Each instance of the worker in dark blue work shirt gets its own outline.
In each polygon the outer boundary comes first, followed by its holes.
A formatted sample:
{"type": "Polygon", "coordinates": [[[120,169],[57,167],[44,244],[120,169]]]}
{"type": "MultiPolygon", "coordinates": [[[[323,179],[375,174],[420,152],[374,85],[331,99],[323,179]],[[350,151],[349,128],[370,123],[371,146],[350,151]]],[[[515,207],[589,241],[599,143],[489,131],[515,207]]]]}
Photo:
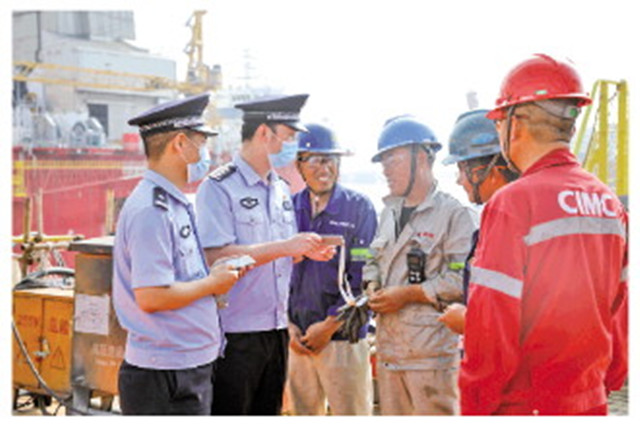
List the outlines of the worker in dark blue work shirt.
{"type": "MultiPolygon", "coordinates": [[[[345,302],[338,285],[340,250],[328,263],[306,259],[295,265],[292,273],[289,306],[290,355],[288,368],[287,393],[292,413],[298,415],[312,415],[325,414],[327,400],[333,415],[370,415],[372,411],[372,383],[369,359],[369,346],[365,338],[366,324],[361,328],[356,343],[350,343],[339,330],[341,322],[336,319],[337,311],[345,302]]],[[[377,226],[376,214],[372,203],[366,196],[337,184],[341,156],[349,153],[339,147],[331,130],[322,125],[307,124],[308,133],[299,135],[297,167],[307,187],[293,197],[299,232],[314,232],[320,235],[339,235],[343,237],[345,254],[344,275],[354,296],[360,295],[362,267],[377,226]]]]}

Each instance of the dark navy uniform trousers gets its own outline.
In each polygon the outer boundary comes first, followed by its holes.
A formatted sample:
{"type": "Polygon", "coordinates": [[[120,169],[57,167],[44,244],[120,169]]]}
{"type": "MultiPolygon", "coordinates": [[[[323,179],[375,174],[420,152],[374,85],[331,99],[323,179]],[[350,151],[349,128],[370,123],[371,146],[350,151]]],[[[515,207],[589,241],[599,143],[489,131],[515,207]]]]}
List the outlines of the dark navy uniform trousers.
{"type": "Polygon", "coordinates": [[[287,368],[289,337],[286,329],[259,332],[237,333],[226,333],[227,342],[223,357],[217,360],[216,373],[214,385],[216,394],[213,402],[212,415],[280,415],[282,408],[282,400],[287,368]]]}
{"type": "Polygon", "coordinates": [[[163,370],[142,368],[130,364],[123,360],[119,371],[118,386],[120,398],[120,407],[124,415],[210,415],[213,396],[213,382],[215,375],[215,362],[193,368],[176,370],[163,370]]]}

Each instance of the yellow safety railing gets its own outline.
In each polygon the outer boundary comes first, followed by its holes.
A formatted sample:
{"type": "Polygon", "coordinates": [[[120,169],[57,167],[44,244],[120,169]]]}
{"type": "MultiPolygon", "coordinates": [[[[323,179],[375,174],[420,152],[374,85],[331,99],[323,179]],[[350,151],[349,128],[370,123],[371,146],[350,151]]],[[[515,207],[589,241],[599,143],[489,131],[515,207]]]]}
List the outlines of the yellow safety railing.
{"type": "Polygon", "coordinates": [[[577,133],[572,143],[573,151],[581,160],[584,167],[606,183],[613,187],[617,195],[626,203],[628,195],[628,151],[629,129],[628,106],[628,86],[626,81],[597,80],[594,84],[591,96],[594,102],[586,107],[577,133]],[[610,118],[611,102],[614,98],[617,99],[617,117],[615,121],[610,118]],[[615,153],[615,171],[611,170],[609,160],[615,153]],[[615,93],[610,96],[610,90],[613,86],[615,93]],[[615,142],[611,139],[612,133],[616,135],[615,142]],[[595,111],[593,119],[591,115],[595,111]]]}

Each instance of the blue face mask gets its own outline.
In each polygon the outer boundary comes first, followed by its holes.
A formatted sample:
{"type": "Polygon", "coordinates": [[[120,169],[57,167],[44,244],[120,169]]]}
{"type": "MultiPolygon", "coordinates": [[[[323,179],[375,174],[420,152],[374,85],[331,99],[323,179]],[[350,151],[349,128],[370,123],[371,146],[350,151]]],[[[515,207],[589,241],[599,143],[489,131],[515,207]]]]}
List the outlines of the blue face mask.
{"type": "Polygon", "coordinates": [[[292,163],[295,159],[297,154],[298,148],[298,144],[297,139],[293,141],[287,141],[283,142],[281,152],[274,154],[269,154],[269,158],[271,163],[274,168],[283,167],[292,163]]]}
{"type": "Polygon", "coordinates": [[[196,162],[187,164],[187,179],[188,183],[196,182],[205,177],[209,171],[211,163],[210,155],[205,143],[199,150],[199,160],[196,162]]]}

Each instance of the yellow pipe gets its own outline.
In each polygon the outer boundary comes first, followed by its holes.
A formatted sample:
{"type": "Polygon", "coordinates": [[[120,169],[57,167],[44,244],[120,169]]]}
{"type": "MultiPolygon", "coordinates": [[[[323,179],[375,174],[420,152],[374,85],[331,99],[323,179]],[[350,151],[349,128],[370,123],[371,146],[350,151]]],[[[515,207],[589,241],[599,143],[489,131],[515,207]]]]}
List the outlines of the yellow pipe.
{"type": "MultiPolygon", "coordinates": [[[[94,82],[85,82],[69,79],[60,79],[40,77],[18,76],[14,76],[13,80],[27,82],[27,81],[53,85],[63,85],[77,87],[93,88],[111,90],[132,91],[149,92],[158,89],[158,87],[152,85],[145,87],[138,87],[122,85],[106,84],[94,82]]],[[[166,88],[173,88],[174,84],[168,84],[166,88]]]]}
{"type": "MultiPolygon", "coordinates": [[[[58,64],[43,63],[24,61],[14,61],[13,63],[14,67],[24,67],[31,72],[37,68],[53,70],[57,70],[86,73],[91,74],[112,76],[120,78],[127,77],[146,80],[150,81],[155,80],[160,81],[163,83],[174,84],[175,82],[169,79],[153,75],[126,72],[100,69],[87,68],[70,66],[58,64]]],[[[14,76],[14,80],[22,80],[20,75],[14,76]]]]}
{"type": "MultiPolygon", "coordinates": [[[[583,142],[589,120],[593,106],[593,103],[591,103],[585,109],[581,124],[575,139],[576,144],[574,148],[574,154],[578,156],[581,152],[583,142]]],[[[599,85],[599,81],[596,81],[593,86],[591,93],[591,98],[594,99],[597,93],[599,85]]],[[[587,145],[587,151],[582,161],[582,165],[586,165],[589,154],[589,148],[587,145]]]]}
{"type": "Polygon", "coordinates": [[[619,100],[618,115],[617,142],[616,193],[620,196],[628,196],[628,143],[629,139],[628,120],[628,89],[627,82],[623,80],[618,85],[619,100]]]}
{"type": "Polygon", "coordinates": [[[63,242],[74,241],[79,240],[84,238],[84,235],[42,235],[38,236],[37,232],[31,232],[30,236],[12,236],[12,243],[20,243],[32,241],[45,242],[63,242]]]}
{"type": "Polygon", "coordinates": [[[600,180],[606,184],[608,184],[608,161],[607,157],[608,149],[608,110],[608,83],[604,81],[601,81],[600,86],[600,90],[598,116],[598,126],[597,143],[594,161],[594,168],[593,172],[598,176],[600,180]]]}

